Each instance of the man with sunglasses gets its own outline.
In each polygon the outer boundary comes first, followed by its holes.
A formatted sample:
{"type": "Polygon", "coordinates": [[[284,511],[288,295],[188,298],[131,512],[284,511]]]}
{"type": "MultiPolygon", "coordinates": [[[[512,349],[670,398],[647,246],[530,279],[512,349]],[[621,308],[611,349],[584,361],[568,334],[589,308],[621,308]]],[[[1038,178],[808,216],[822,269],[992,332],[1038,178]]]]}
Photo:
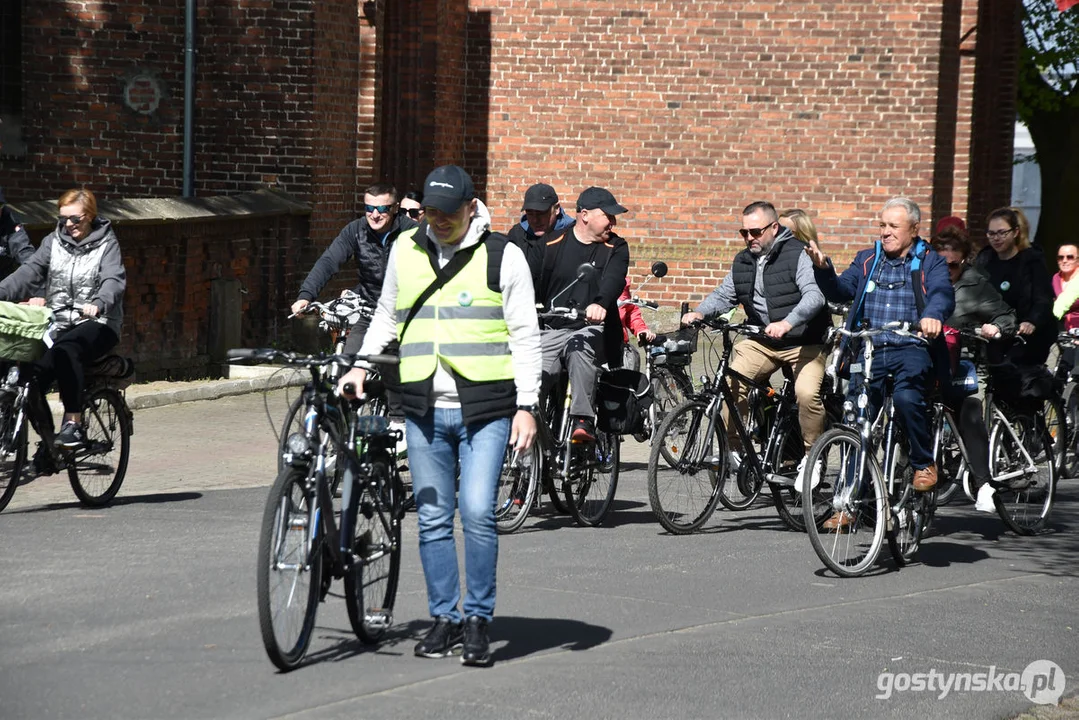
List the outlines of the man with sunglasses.
{"type": "MultiPolygon", "coordinates": [[[[779,224],[777,211],[770,202],[758,201],[746,206],[742,213],[740,233],[747,246],[733,258],[731,271],[717,288],[699,304],[695,311],[685,314],[681,322],[688,324],[708,316],[721,314],[740,304],[743,308],[748,322],[764,327],[765,338],[747,338],[733,347],[730,369],[756,381],[766,380],[781,367],[790,368],[794,372],[800,424],[806,451],[824,430],[825,412],[819,393],[824,374],[823,337],[831,321],[822,293],[815,282],[811,259],[805,255],[806,243],[796,238],[790,229],[779,224]]],[[[745,415],[748,389],[744,383],[732,381],[739,413],[745,415]]],[[[732,431],[730,438],[732,471],[740,465],[740,439],[732,431]]]]}
{"type": "MultiPolygon", "coordinates": [[[[317,261],[302,285],[297,299],[291,307],[293,313],[299,313],[317,296],[346,262],[355,257],[359,283],[352,290],[373,307],[380,296],[390,249],[401,232],[417,227],[418,223],[398,213],[398,195],[395,187],[387,183],[379,183],[366,188],[364,195],[364,215],[346,226],[317,261]]],[[[353,353],[358,351],[370,320],[364,317],[351,331],[344,352],[353,353]]]]}
{"type": "MultiPolygon", "coordinates": [[[[852,329],[865,323],[871,328],[878,328],[890,322],[904,321],[916,326],[930,342],[930,347],[917,339],[886,332],[875,337],[871,396],[880,399],[886,376],[893,376],[893,403],[909,443],[909,460],[914,469],[913,488],[919,492],[934,488],[937,480],[925,395],[934,376],[934,358],[947,362],[947,351],[941,336],[943,322],[954,313],[955,299],[946,261],[918,235],[921,214],[918,205],[907,198],[897,197],[886,202],[880,214],[879,239],[872,248],[858,252],[850,266],[840,276],[816,242],[806,249],[815,267],[816,280],[827,299],[837,302],[853,302],[846,324],[852,329]]],[[[854,519],[847,512],[838,512],[824,523],[829,530],[850,526],[854,519]]],[[[861,377],[852,377],[850,393],[859,393],[861,377]]]]}

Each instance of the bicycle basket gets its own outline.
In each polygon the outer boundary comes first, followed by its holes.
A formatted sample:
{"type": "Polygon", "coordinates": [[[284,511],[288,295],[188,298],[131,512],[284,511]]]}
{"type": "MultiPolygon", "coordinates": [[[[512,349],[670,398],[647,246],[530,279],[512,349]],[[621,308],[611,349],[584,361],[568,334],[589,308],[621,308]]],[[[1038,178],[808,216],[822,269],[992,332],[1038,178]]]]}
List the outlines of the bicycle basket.
{"type": "Polygon", "coordinates": [[[0,359],[16,361],[34,361],[44,354],[46,347],[43,339],[52,321],[52,311],[44,307],[24,305],[0,301],[0,359]]]}
{"type": "Polygon", "coordinates": [[[647,377],[641,373],[626,369],[619,369],[602,373],[597,384],[597,426],[600,431],[622,434],[631,434],[642,431],[647,411],[652,401],[649,392],[649,385],[647,377]]]}

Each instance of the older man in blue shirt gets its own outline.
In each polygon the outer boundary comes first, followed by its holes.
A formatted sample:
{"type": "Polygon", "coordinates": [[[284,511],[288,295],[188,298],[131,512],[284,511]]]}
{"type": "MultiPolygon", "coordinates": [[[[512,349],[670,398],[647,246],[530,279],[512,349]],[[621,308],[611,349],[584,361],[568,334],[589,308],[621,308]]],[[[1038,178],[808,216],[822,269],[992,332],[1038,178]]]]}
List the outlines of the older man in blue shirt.
{"type": "MultiPolygon", "coordinates": [[[[906,198],[893,198],[884,205],[880,217],[880,238],[873,248],[859,252],[850,266],[838,277],[829,259],[815,242],[806,250],[814,264],[817,283],[828,300],[853,303],[848,318],[848,327],[853,328],[864,320],[871,327],[881,327],[890,322],[905,321],[917,326],[925,338],[938,343],[944,320],[954,311],[955,299],[945,261],[917,235],[921,216],[918,204],[906,198]]],[[[883,333],[874,340],[874,376],[871,382],[871,395],[880,398],[885,377],[890,374],[894,377],[893,403],[909,442],[909,458],[914,471],[914,490],[927,491],[936,486],[937,476],[930,434],[925,393],[934,376],[932,354],[923,342],[891,333],[883,333]]],[[[850,525],[853,520],[846,512],[838,512],[824,524],[828,530],[850,525]]]]}

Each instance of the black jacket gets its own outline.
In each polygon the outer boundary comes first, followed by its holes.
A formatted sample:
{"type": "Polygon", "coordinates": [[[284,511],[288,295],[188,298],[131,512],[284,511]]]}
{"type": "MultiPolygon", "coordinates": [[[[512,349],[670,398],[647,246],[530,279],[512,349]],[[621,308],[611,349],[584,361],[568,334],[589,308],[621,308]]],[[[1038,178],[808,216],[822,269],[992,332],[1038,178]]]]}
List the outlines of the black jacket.
{"type": "Polygon", "coordinates": [[[0,211],[0,279],[8,276],[20,265],[30,258],[35,253],[35,248],[31,245],[28,234],[7,206],[1,206],[0,211]]]}
{"type": "MultiPolygon", "coordinates": [[[[358,276],[358,282],[354,289],[359,296],[372,305],[376,304],[380,295],[390,248],[402,231],[417,227],[417,223],[404,215],[397,214],[384,240],[368,227],[366,216],[346,225],[316,263],[303,283],[297,297],[299,299],[314,300],[330,280],[350,258],[355,258],[358,276]]],[[[366,320],[361,324],[366,327],[366,320]]]]}
{"type": "Polygon", "coordinates": [[[1008,260],[1001,260],[992,247],[987,247],[978,256],[976,264],[989,278],[991,284],[1000,294],[1004,301],[1015,309],[1017,323],[1029,322],[1035,326],[1035,332],[1026,338],[1026,344],[1014,346],[1010,354],[1012,361],[1021,364],[1041,364],[1045,362],[1057,335],[1057,322],[1052,313],[1054,298],[1050,276],[1042,252],[1034,247],[1024,249],[1008,260]]]}

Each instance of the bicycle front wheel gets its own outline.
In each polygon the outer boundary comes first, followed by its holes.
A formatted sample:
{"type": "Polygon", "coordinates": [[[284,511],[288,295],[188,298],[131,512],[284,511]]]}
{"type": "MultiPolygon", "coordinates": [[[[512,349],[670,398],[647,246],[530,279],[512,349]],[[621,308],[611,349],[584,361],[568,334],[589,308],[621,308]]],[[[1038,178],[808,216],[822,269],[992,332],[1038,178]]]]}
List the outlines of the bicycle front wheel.
{"type": "Polygon", "coordinates": [[[994,499],[998,513],[1005,524],[1016,533],[1023,535],[1033,535],[1043,530],[1054,503],[1057,478],[1057,470],[1052,441],[1046,428],[1033,417],[1021,415],[1015,418],[1010,430],[999,418],[994,422],[990,434],[990,476],[1004,486],[996,489],[994,499]]]}
{"type": "Polygon", "coordinates": [[[0,401],[0,512],[8,505],[21,481],[28,451],[27,424],[25,417],[20,418],[21,409],[10,397],[0,401]]]}
{"type": "Polygon", "coordinates": [[[71,487],[81,503],[86,506],[97,507],[107,505],[117,493],[125,477],[130,451],[130,440],[132,433],[132,418],[122,396],[115,390],[104,388],[91,392],[85,400],[82,413],[87,442],[83,446],[72,451],[68,459],[68,474],[71,487]]]}
{"type": "Polygon", "coordinates": [[[307,552],[311,503],[316,502],[314,495],[307,492],[306,472],[304,468],[286,467],[278,475],[271,489],[264,512],[259,542],[257,577],[257,600],[261,634],[264,646],[271,662],[281,670],[288,671],[299,665],[311,641],[321,590],[323,552],[317,543],[312,553],[307,552]]]}
{"type": "Polygon", "coordinates": [[[563,485],[563,491],[571,514],[579,525],[595,527],[604,521],[612,506],[617,484],[619,471],[620,437],[613,433],[597,431],[594,443],[571,445],[566,450],[572,454],[569,475],[563,485]]]}
{"type": "Polygon", "coordinates": [[[1051,440],[1057,475],[1061,474],[1064,470],[1066,463],[1068,447],[1067,438],[1067,430],[1066,409],[1062,398],[1054,396],[1046,400],[1043,409],[1044,413],[1043,417],[1046,430],[1051,440]]]}
{"type": "Polygon", "coordinates": [[[727,447],[726,434],[722,424],[718,419],[712,433],[708,434],[707,404],[689,399],[670,412],[661,425],[651,449],[647,476],[650,506],[659,523],[669,532],[676,534],[687,534],[699,529],[711,516],[719,502],[721,488],[727,464],[727,447]]]}
{"type": "Polygon", "coordinates": [[[511,446],[507,446],[502,471],[499,482],[495,511],[497,532],[505,534],[512,533],[522,527],[535,501],[542,470],[540,463],[542,456],[535,441],[527,450],[518,452],[511,446]]]}
{"type": "MultiPolygon", "coordinates": [[[[651,384],[653,403],[649,410],[654,439],[658,436],[659,428],[669,413],[692,395],[692,383],[682,370],[677,371],[656,368],[651,379],[651,384]]],[[[671,453],[669,448],[661,446],[661,453],[669,465],[673,467],[676,462],[675,456],[671,453]]]]}
{"type": "Polygon", "coordinates": [[[887,498],[882,478],[876,464],[861,453],[861,437],[846,428],[832,428],[824,433],[814,444],[808,456],[802,480],[804,497],[813,497],[813,502],[803,503],[804,522],[813,548],[826,567],[842,577],[854,577],[865,573],[876,561],[884,542],[887,507],[887,498]],[[818,528],[815,516],[826,508],[832,512],[831,516],[818,528]]]}
{"type": "Polygon", "coordinates": [[[365,643],[376,643],[391,626],[400,570],[401,554],[401,530],[395,506],[403,498],[394,499],[394,491],[382,492],[383,498],[375,497],[373,488],[392,488],[388,457],[371,462],[371,479],[361,493],[357,492],[353,512],[355,532],[352,545],[353,563],[345,578],[345,599],[351,625],[358,638],[365,643]]]}

